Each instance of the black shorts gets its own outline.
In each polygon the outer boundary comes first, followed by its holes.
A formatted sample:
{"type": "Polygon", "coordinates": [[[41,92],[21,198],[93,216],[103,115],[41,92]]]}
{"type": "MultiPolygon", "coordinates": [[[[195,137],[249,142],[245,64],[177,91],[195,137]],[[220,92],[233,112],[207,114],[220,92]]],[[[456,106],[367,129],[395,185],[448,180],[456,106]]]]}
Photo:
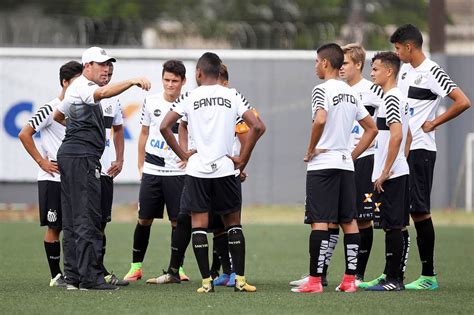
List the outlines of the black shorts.
{"type": "Polygon", "coordinates": [[[164,212],[164,206],[166,205],[167,212],[169,220],[175,220],[179,213],[180,205],[180,201],[183,189],[184,179],[184,175],[174,176],[160,176],[143,173],[140,186],[139,195],[139,208],[138,215],[139,219],[144,219],[163,218],[164,212]]]}
{"type": "Polygon", "coordinates": [[[186,175],[181,202],[181,208],[185,213],[198,212],[196,213],[211,212],[217,215],[224,215],[241,210],[242,201],[241,188],[241,184],[239,176],[232,175],[218,178],[199,178],[188,175],[186,175]]]}
{"type": "Polygon", "coordinates": [[[409,225],[409,192],[408,188],[409,176],[406,175],[385,181],[382,186],[384,190],[381,194],[377,193],[374,193],[374,202],[376,207],[374,211],[374,228],[393,229],[401,229],[409,225]]]}
{"type": "Polygon", "coordinates": [[[350,222],[356,217],[355,192],[355,187],[354,172],[340,169],[326,169],[324,170],[307,171],[305,218],[304,222],[307,224],[323,222],[332,223],[346,223],[350,222]]]}
{"type": "Polygon", "coordinates": [[[410,173],[409,180],[410,212],[415,213],[430,213],[430,198],[433,180],[434,170],[436,158],[436,152],[422,149],[411,150],[408,157],[408,161],[410,173]]]}
{"type": "Polygon", "coordinates": [[[39,210],[39,217],[41,226],[47,226],[54,229],[58,230],[62,230],[62,221],[61,198],[61,183],[59,182],[44,180],[46,181],[38,181],[39,210]]]}
{"type": "Polygon", "coordinates": [[[111,221],[111,217],[113,198],[113,178],[109,176],[101,175],[101,204],[102,220],[103,224],[111,221]]]}
{"type": "Polygon", "coordinates": [[[356,190],[356,201],[357,215],[356,219],[360,221],[365,221],[373,219],[374,204],[372,200],[374,188],[373,189],[372,175],[374,163],[374,155],[370,155],[357,159],[354,162],[355,171],[354,173],[356,190]]]}

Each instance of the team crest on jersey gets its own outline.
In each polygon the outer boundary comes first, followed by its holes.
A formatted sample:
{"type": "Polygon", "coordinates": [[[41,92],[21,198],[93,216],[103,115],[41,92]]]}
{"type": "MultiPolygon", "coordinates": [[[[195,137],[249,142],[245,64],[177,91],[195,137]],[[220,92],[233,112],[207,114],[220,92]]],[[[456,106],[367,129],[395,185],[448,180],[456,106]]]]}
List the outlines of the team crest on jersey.
{"type": "Polygon", "coordinates": [[[48,222],[51,222],[52,223],[57,221],[57,214],[56,210],[49,209],[47,214],[47,218],[48,222]]]}
{"type": "Polygon", "coordinates": [[[216,163],[212,163],[211,166],[212,170],[215,171],[217,170],[217,164],[216,163]]]}
{"type": "Polygon", "coordinates": [[[154,116],[159,117],[161,114],[161,110],[160,109],[156,109],[154,112],[154,116]]]}
{"type": "Polygon", "coordinates": [[[111,113],[112,115],[112,106],[111,105],[109,106],[105,109],[105,113],[110,115],[111,113]]]}
{"type": "Polygon", "coordinates": [[[419,75],[414,82],[417,86],[418,85],[421,83],[422,79],[422,75],[419,75]]]}
{"type": "Polygon", "coordinates": [[[407,74],[406,72],[402,74],[401,79],[404,80],[407,74]]]}

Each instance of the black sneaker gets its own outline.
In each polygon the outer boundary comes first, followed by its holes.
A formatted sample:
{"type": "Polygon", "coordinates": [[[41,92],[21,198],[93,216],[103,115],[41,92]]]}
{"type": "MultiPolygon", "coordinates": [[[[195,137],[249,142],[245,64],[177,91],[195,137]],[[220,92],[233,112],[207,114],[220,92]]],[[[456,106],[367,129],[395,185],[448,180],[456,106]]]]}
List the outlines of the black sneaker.
{"type": "Polygon", "coordinates": [[[96,285],[92,287],[84,287],[80,286],[80,290],[84,291],[93,290],[119,290],[119,287],[116,285],[111,284],[107,283],[103,283],[103,284],[96,285]]]}
{"type": "Polygon", "coordinates": [[[405,289],[403,284],[404,283],[400,281],[395,279],[384,279],[380,281],[378,285],[372,286],[365,289],[365,291],[400,291],[405,289]]]}
{"type": "Polygon", "coordinates": [[[110,284],[118,286],[125,286],[129,285],[129,281],[120,279],[116,277],[113,273],[110,274],[104,277],[105,280],[107,284],[110,284]]]}

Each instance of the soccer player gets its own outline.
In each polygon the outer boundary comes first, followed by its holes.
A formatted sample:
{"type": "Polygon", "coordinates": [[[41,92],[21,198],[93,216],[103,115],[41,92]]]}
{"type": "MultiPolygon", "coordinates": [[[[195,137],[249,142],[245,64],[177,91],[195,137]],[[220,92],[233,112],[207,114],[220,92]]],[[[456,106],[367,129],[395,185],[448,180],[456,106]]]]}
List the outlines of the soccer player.
{"type": "Polygon", "coordinates": [[[216,214],[223,215],[223,219],[228,232],[228,242],[236,277],[235,291],[244,292],[255,292],[256,288],[247,283],[244,275],[245,257],[245,241],[240,220],[241,208],[241,192],[239,172],[243,170],[248,162],[252,151],[260,135],[262,127],[243,96],[231,89],[226,88],[218,84],[219,72],[221,61],[216,54],[208,52],[199,57],[196,68],[196,81],[199,87],[189,93],[183,95],[173,104],[172,111],[168,112],[159,128],[167,142],[182,161],[187,161],[186,175],[181,202],[181,210],[192,212],[192,242],[194,251],[202,277],[202,285],[196,292],[205,293],[214,291],[209,265],[207,232],[208,224],[208,212],[212,209],[216,214]],[[195,143],[197,153],[184,151],[178,144],[172,133],[172,127],[181,116],[187,116],[189,133],[195,143]],[[249,127],[247,141],[239,157],[231,157],[237,115],[242,117],[249,127]]]}
{"type": "MultiPolygon", "coordinates": [[[[119,288],[115,285],[105,283],[104,275],[100,263],[103,246],[101,226],[102,221],[101,212],[101,187],[100,176],[101,170],[100,159],[105,147],[105,125],[100,100],[118,95],[133,86],[137,86],[148,91],[152,84],[145,78],[131,79],[117,83],[99,86],[106,81],[110,62],[115,62],[115,58],[110,57],[104,50],[98,47],[92,47],[84,51],[82,58],[83,70],[82,75],[70,85],[63,100],[66,118],[66,132],[65,137],[58,151],[58,163],[61,176],[61,202],[63,213],[63,239],[65,279],[68,289],[97,290],[115,290],[119,288]]],[[[62,114],[56,111],[54,115],[55,121],[63,121],[62,114]]]]}
{"type": "Polygon", "coordinates": [[[67,88],[74,80],[81,75],[82,69],[82,65],[74,60],[62,65],[59,71],[59,79],[62,90],[59,96],[39,108],[20,132],[18,136],[26,150],[33,159],[40,167],[38,174],[39,217],[41,226],[47,226],[44,237],[44,247],[51,274],[50,286],[66,287],[60,265],[60,257],[61,250],[59,236],[62,229],[61,192],[60,176],[56,157],[58,149],[64,137],[65,127],[59,123],[53,120],[53,112],[57,105],[63,100],[67,88]],[[36,132],[40,132],[40,150],[36,147],[33,137],[36,132]]]}
{"type": "Polygon", "coordinates": [[[423,39],[422,35],[418,28],[410,23],[399,27],[390,38],[390,42],[394,44],[397,53],[403,63],[400,70],[398,85],[403,95],[407,97],[410,117],[409,122],[413,138],[408,159],[410,171],[409,183],[410,187],[410,213],[416,229],[419,254],[422,265],[421,276],[416,280],[406,285],[405,288],[411,290],[434,290],[438,288],[438,283],[434,267],[435,234],[430,212],[431,207],[430,199],[436,155],[435,128],[453,119],[470,107],[471,103],[464,93],[451,79],[439,65],[426,57],[422,49],[423,39]],[[436,117],[438,107],[442,98],[447,96],[454,101],[444,113],[436,117]]]}
{"type": "Polygon", "coordinates": [[[372,59],[372,67],[371,76],[374,83],[382,87],[384,94],[383,103],[380,107],[377,114],[377,121],[378,133],[374,158],[374,167],[372,175],[375,193],[373,197],[380,215],[379,227],[385,230],[385,251],[386,261],[385,272],[386,278],[379,281],[376,285],[365,288],[369,291],[399,291],[404,289],[401,267],[404,259],[403,254],[404,242],[402,229],[406,227],[409,221],[409,198],[408,185],[409,169],[405,153],[405,146],[411,142],[408,119],[408,105],[406,99],[397,87],[397,77],[400,66],[400,60],[394,52],[379,52],[372,59]]]}
{"type": "Polygon", "coordinates": [[[317,51],[316,74],[326,82],[316,86],[312,93],[312,114],[313,121],[309,145],[303,160],[308,163],[306,189],[306,204],[305,223],[310,224],[312,229],[309,242],[310,254],[310,275],[308,281],[300,286],[292,289],[293,292],[324,292],[321,279],[329,241],[328,223],[336,222],[340,224],[345,234],[344,239],[346,266],[345,274],[340,285],[340,291],[354,292],[358,289],[355,283],[355,276],[357,265],[357,255],[360,242],[360,237],[356,221],[354,166],[353,160],[368,148],[376,135],[377,131],[374,121],[347,84],[338,80],[339,72],[344,60],[344,53],[339,45],[332,43],[321,46],[317,51]],[[355,149],[351,153],[349,149],[349,141],[354,120],[358,120],[360,124],[365,131],[355,149]]]}
{"type": "MultiPolygon", "coordinates": [[[[172,229],[172,239],[176,228],[180,206],[180,200],[183,187],[185,173],[179,159],[167,144],[160,132],[159,127],[163,119],[173,103],[181,95],[181,90],[186,81],[186,70],[182,61],[170,60],[163,64],[162,75],[163,93],[150,96],[145,99],[142,109],[141,126],[138,149],[138,166],[141,179],[139,198],[138,222],[135,229],[134,236],[131,268],[123,280],[134,281],[142,278],[142,268],[145,255],[148,246],[151,228],[154,218],[163,218],[165,204],[172,229]]],[[[178,138],[178,122],[172,127],[174,137],[178,138]]],[[[189,280],[181,267],[180,274],[181,280],[189,280]]]]}

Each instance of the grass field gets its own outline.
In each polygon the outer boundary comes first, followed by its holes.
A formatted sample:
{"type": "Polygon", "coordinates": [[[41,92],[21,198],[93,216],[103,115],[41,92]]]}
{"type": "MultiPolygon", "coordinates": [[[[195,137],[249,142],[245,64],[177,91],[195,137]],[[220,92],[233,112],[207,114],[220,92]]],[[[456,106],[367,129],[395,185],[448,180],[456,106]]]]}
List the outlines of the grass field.
{"type": "MultiPolygon", "coordinates": [[[[2,277],[0,288],[0,314],[21,313],[152,313],[168,314],[185,313],[226,313],[231,314],[252,313],[295,313],[375,313],[380,314],[421,313],[474,314],[472,266],[474,262],[474,228],[471,224],[472,216],[461,215],[458,226],[446,225],[437,226],[436,265],[441,289],[435,292],[414,292],[386,293],[359,292],[352,294],[333,292],[344,271],[342,246],[338,245],[329,276],[329,286],[323,294],[297,294],[290,292],[288,282],[297,278],[308,269],[308,244],[309,228],[301,224],[276,222],[268,224],[251,223],[245,227],[247,250],[246,274],[249,282],[257,286],[258,292],[254,294],[236,294],[229,288],[216,288],[215,294],[201,295],[194,292],[200,283],[199,274],[192,251],[188,250],[185,265],[185,269],[193,281],[176,285],[153,286],[144,284],[143,280],[114,292],[69,291],[48,287],[49,273],[42,245],[43,230],[36,223],[0,222],[0,270],[2,277]]],[[[134,224],[116,221],[107,227],[108,247],[105,265],[121,277],[128,269],[131,257],[131,247],[134,224]]],[[[169,257],[170,230],[167,224],[154,224],[144,267],[144,279],[158,275],[167,265],[169,257]]],[[[373,252],[366,277],[371,278],[379,275],[383,267],[383,232],[376,231],[373,252]]],[[[420,269],[415,237],[415,231],[411,229],[412,245],[406,281],[411,281],[417,277],[420,269]]],[[[259,216],[254,213],[247,221],[262,222],[267,215],[259,216]]],[[[443,213],[435,218],[440,219],[452,215],[443,213]]],[[[270,208],[263,212],[279,212],[270,208]]]]}

